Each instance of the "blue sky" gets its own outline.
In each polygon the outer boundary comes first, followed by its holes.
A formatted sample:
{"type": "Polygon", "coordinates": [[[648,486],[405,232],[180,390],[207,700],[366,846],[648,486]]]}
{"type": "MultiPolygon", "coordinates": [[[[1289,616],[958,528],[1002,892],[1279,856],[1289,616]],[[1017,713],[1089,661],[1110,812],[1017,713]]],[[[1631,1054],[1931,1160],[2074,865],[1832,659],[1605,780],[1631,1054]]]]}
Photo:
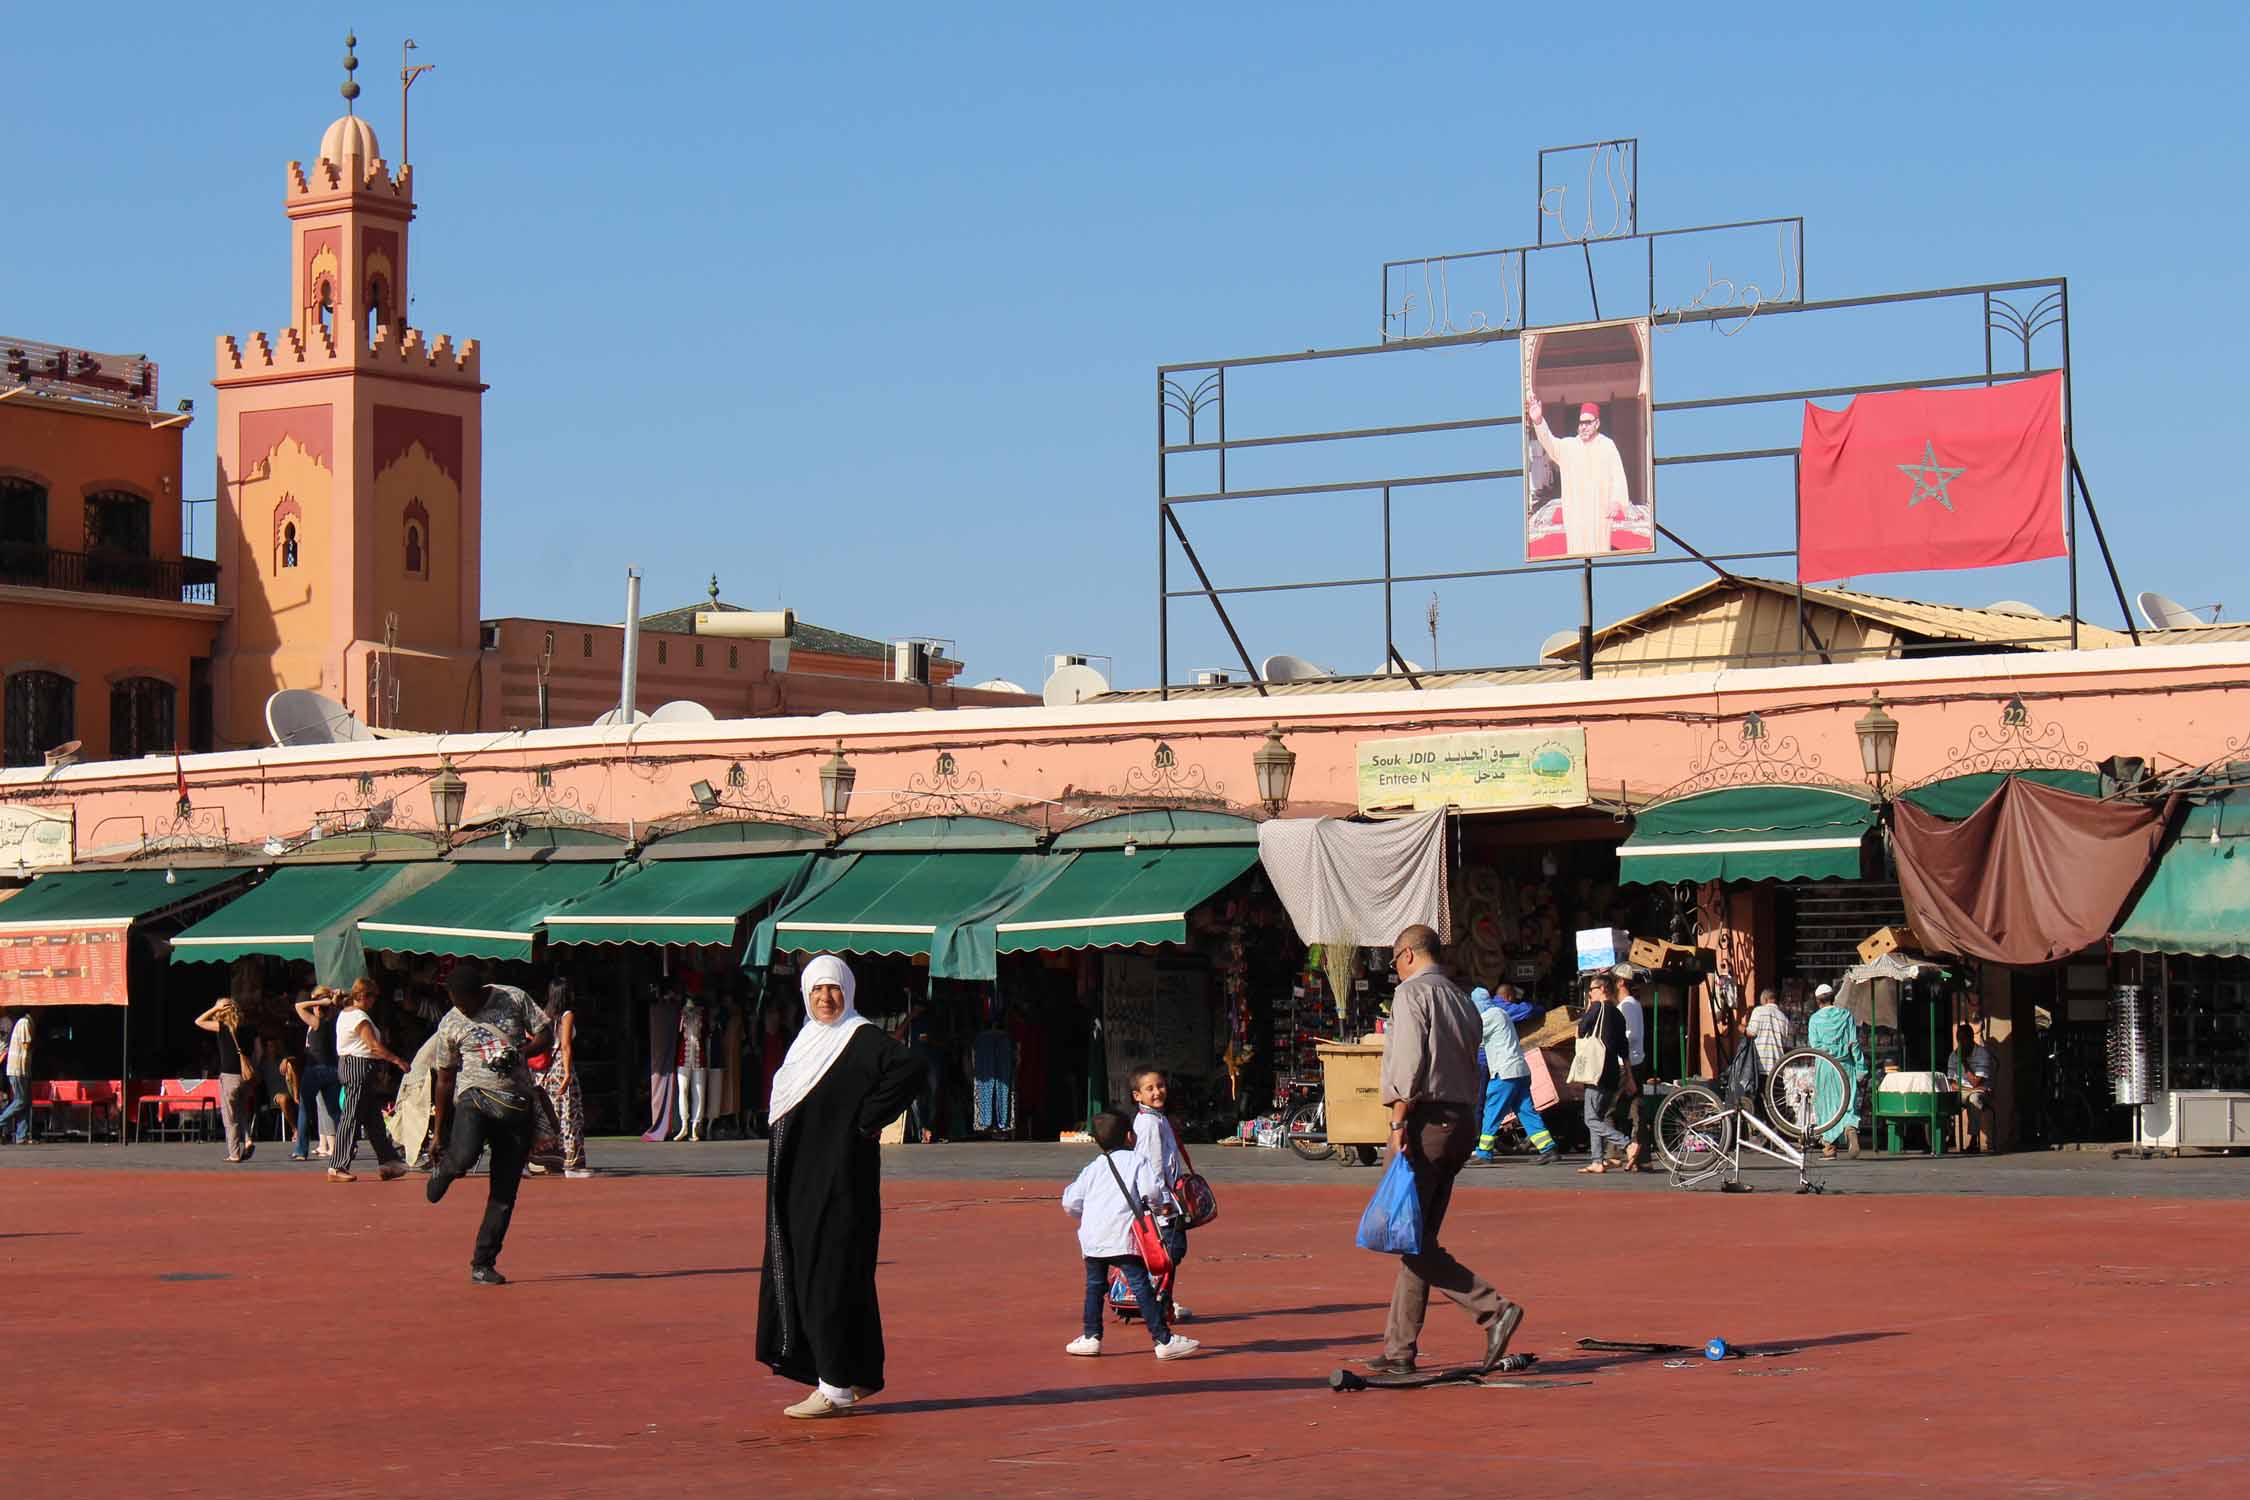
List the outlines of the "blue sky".
{"type": "MultiPolygon", "coordinates": [[[[2078,446],[2127,583],[2250,616],[2239,537],[2245,212],[2239,14],[2214,6],[1890,5],[1841,22],[1804,7],[1607,6],[1594,26],[1495,6],[625,8],[565,5],[16,9],[0,332],[158,358],[168,399],[207,396],[213,336],[284,325],[288,292],[282,163],[312,155],[338,100],[343,31],[357,27],[364,113],[394,146],[400,37],[439,68],[415,87],[414,324],[485,342],[486,613],[617,619],[625,563],[641,566],[650,608],[697,599],[715,570],[728,598],[871,634],[952,637],[972,675],[1038,682],[1047,652],[1111,655],[1124,685],[1155,675],[1153,404],[1157,364],[1373,341],[1383,260],[1520,243],[1533,230],[1537,147],[1637,135],[1643,228],[1802,213],[1813,299],[2054,274],[2071,278],[2078,446]]],[[[1765,319],[1731,338],[1691,327],[1658,335],[1658,397],[1969,372],[1983,357],[1972,303],[1945,312],[1765,319]]],[[[1512,344],[1237,382],[1232,435],[1512,412],[1512,344]]],[[[1380,562],[1374,503],[1355,497],[1196,507],[1183,518],[1221,583],[1362,575],[1380,562]]],[[[1783,464],[1663,471],[1659,518],[1709,551],[1787,545],[1789,472],[1783,464]]],[[[1445,586],[1440,661],[1521,662],[1577,612],[1575,578],[1445,586]]],[[[1381,657],[1378,594],[1251,595],[1237,614],[1252,646],[1366,671],[1381,657]]],[[[1520,560],[1513,486],[1398,503],[1398,568],[1436,571],[1520,560]]],[[[1860,580],[1862,587],[1968,603],[2011,597],[2062,608],[2060,564],[1860,580]]],[[[1659,451],[1794,442],[1796,408],[1659,427],[1659,451]]],[[[1362,477],[1395,462],[1376,450],[1243,460],[1234,484],[1362,477]]],[[[1605,572],[1596,611],[1605,619],[1701,580],[1690,567],[1605,572]]],[[[1230,655],[1208,608],[1174,605],[1174,676],[1230,655]]],[[[1510,467],[1513,429],[1397,457],[1399,467],[1510,467]]],[[[1396,626],[1409,655],[1426,662],[1425,589],[1401,589],[1396,626]]],[[[1711,274],[1758,280],[1772,250],[1734,242],[1711,274]]],[[[190,430],[189,494],[212,493],[209,420],[190,430]]],[[[2091,546],[2080,574],[2089,617],[2118,623],[2091,546]]]]}

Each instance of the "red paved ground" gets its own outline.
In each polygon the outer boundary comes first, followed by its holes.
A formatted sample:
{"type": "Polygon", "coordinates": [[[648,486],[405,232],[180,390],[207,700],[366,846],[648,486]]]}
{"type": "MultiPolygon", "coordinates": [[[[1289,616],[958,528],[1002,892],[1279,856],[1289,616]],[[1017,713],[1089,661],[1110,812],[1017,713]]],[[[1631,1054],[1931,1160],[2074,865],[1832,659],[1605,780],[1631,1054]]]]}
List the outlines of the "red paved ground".
{"type": "MultiPolygon", "coordinates": [[[[1232,1187],[1183,1284],[1206,1356],[1158,1366],[1135,1329],[1114,1331],[1099,1363],[1061,1355],[1075,1328],[1078,1274],[1067,1220],[1029,1183],[890,1184],[884,1278],[892,1387],[854,1417],[806,1425],[777,1415],[796,1393],[751,1362],[761,1183],[649,1178],[527,1183],[501,1290],[470,1287],[464,1265],[482,1182],[429,1209],[418,1181],[333,1187],[309,1177],[14,1170],[0,1176],[0,1373],[15,1413],[0,1420],[5,1494],[428,1494],[472,1477],[505,1494],[1072,1495],[1171,1492],[1304,1496],[1437,1489],[1529,1494],[2241,1495],[2250,1483],[2242,1207],[2229,1203],[2031,1199],[1472,1193],[1459,1203],[1448,1242],[1532,1308],[1520,1346],[1542,1351],[1557,1388],[1331,1395],[1321,1377],[1372,1346],[1391,1267],[1348,1243],[1367,1186],[1232,1187]],[[1700,1342],[1710,1335],[1802,1346],[1786,1358],[1679,1369],[1571,1355],[1578,1335],[1700,1342]]],[[[1436,1306],[1425,1351],[1468,1358],[1475,1342],[1462,1316],[1436,1306]]]]}

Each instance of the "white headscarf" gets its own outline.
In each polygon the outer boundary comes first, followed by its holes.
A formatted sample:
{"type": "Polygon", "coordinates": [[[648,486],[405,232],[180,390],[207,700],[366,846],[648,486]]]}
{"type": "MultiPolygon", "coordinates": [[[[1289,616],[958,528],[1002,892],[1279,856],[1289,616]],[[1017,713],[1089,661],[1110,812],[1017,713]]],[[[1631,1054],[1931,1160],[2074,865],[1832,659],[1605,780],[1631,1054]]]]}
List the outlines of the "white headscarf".
{"type": "Polygon", "coordinates": [[[779,1120],[797,1106],[820,1082],[841,1055],[854,1030],[872,1024],[854,1010],[855,977],[841,958],[823,953],[806,964],[801,975],[801,991],[806,1000],[806,1019],[774,1077],[768,1109],[769,1122],[779,1120]],[[814,987],[825,984],[841,987],[845,1005],[839,1018],[825,1023],[813,1018],[809,998],[814,987]]]}

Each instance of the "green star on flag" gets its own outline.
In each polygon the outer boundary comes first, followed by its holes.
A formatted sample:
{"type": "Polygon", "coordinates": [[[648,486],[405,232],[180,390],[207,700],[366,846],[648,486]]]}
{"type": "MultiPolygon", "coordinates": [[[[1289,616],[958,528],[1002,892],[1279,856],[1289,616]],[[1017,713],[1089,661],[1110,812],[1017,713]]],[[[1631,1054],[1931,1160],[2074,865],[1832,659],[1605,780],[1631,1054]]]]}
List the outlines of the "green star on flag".
{"type": "Polygon", "coordinates": [[[1949,493],[1949,483],[1966,471],[1961,467],[1946,467],[1938,464],[1934,450],[1934,440],[1926,440],[1924,460],[1919,464],[1899,464],[1895,466],[1901,473],[1914,479],[1914,487],[1908,503],[1910,509],[1926,500],[1934,500],[1950,512],[1955,512],[1949,493]]]}

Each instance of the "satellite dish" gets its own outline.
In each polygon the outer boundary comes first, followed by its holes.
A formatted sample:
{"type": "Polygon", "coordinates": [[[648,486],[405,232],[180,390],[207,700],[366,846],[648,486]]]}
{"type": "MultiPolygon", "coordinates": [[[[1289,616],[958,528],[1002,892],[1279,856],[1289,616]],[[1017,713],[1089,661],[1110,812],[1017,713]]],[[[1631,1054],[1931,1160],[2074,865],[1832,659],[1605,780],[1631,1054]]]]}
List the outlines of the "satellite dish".
{"type": "Polygon", "coordinates": [[[698,723],[715,721],[716,715],[702,704],[689,700],[673,700],[662,705],[647,717],[651,722],[666,723],[698,723]]]}
{"type": "Polygon", "coordinates": [[[2044,611],[2033,605],[2022,601],[2012,600],[2000,600],[1985,606],[1986,612],[2033,618],[2049,618],[2044,611]]]}
{"type": "Polygon", "coordinates": [[[844,717],[848,716],[844,710],[826,710],[814,716],[821,718],[844,717]]]}
{"type": "Polygon", "coordinates": [[[1277,654],[1266,658],[1261,664],[1261,674],[1268,682],[1290,682],[1314,680],[1336,676],[1334,669],[1291,654],[1277,654]]]}
{"type": "Polygon", "coordinates": [[[1027,690],[1022,686],[1008,679],[992,678],[971,685],[971,690],[978,691],[1027,695],[1027,690]]]}
{"type": "MultiPolygon", "coordinates": [[[[2196,611],[2161,593],[2154,591],[2142,591],[2137,596],[2136,603],[2145,622],[2152,628],[2167,629],[2203,624],[2196,611]]],[[[2216,616],[2216,606],[2204,606],[2212,609],[2216,616]]]]}
{"type": "Polygon", "coordinates": [[[265,706],[266,724],[275,746],[295,746],[372,741],[377,737],[342,704],[316,691],[286,688],[270,695],[265,706]]]}
{"type": "Polygon", "coordinates": [[[629,723],[650,722],[654,716],[635,710],[629,721],[624,717],[619,709],[614,708],[604,712],[592,722],[592,727],[609,727],[629,723]]]}
{"type": "MultiPolygon", "coordinates": [[[[1404,671],[1419,675],[1430,670],[1409,658],[1404,658],[1402,654],[1399,660],[1404,662],[1404,671]]],[[[1386,676],[1402,675],[1398,663],[1387,660],[1380,674],[1386,676]]]]}
{"type": "Polygon", "coordinates": [[[1108,692],[1110,685],[1106,677],[1098,670],[1082,662],[1067,662],[1051,673],[1044,683],[1041,696],[1046,706],[1071,706],[1108,692]]]}
{"type": "Polygon", "coordinates": [[[1543,659],[1557,656],[1568,650],[1575,650],[1579,640],[1579,632],[1575,629],[1566,629],[1553,632],[1541,643],[1540,654],[1543,659]]]}

